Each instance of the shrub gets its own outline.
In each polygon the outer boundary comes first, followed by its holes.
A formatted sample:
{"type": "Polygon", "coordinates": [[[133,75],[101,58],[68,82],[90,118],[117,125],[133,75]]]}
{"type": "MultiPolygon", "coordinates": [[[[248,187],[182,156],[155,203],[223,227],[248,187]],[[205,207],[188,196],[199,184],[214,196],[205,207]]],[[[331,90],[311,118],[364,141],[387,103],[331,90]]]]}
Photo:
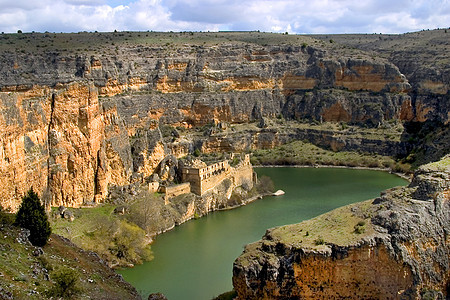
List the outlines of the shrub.
{"type": "Polygon", "coordinates": [[[53,273],[51,277],[54,282],[53,288],[48,292],[49,296],[52,296],[66,298],[70,298],[75,295],[81,292],[81,289],[78,287],[79,275],[75,270],[65,267],[60,269],[53,273]]]}
{"type": "Polygon", "coordinates": [[[14,219],[14,214],[13,214],[6,210],[0,205],[0,224],[6,224],[11,225],[13,224],[15,220],[14,219]]]}
{"type": "Polygon", "coordinates": [[[199,157],[201,154],[201,152],[197,147],[194,151],[193,155],[196,157],[199,157]]]}
{"type": "Polygon", "coordinates": [[[364,221],[359,221],[354,227],[354,232],[357,234],[361,234],[365,232],[365,228],[366,222],[364,221]]]}
{"type": "Polygon", "coordinates": [[[266,193],[273,192],[275,191],[275,187],[273,182],[271,178],[267,176],[261,176],[258,181],[257,188],[257,190],[261,193],[266,193]]]}
{"type": "Polygon", "coordinates": [[[140,264],[145,260],[150,260],[152,256],[150,248],[148,245],[148,241],[145,235],[145,231],[136,225],[129,223],[125,221],[120,221],[119,229],[116,233],[113,239],[113,244],[110,248],[111,253],[118,259],[140,264]]]}
{"type": "Polygon", "coordinates": [[[321,245],[325,244],[325,242],[323,238],[319,236],[318,238],[314,240],[315,245],[321,245]]]}
{"type": "Polygon", "coordinates": [[[51,233],[51,229],[49,221],[43,205],[42,205],[38,196],[31,188],[27,194],[23,197],[21,205],[15,219],[15,225],[28,229],[30,232],[29,240],[33,245],[42,247],[46,244],[51,233]]]}

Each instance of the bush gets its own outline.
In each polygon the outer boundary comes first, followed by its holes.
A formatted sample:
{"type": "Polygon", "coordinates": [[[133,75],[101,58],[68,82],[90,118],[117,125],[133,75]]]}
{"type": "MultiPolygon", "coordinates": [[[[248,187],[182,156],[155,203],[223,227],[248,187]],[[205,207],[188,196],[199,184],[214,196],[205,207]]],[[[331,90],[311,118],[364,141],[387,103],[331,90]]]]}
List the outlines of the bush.
{"type": "Polygon", "coordinates": [[[75,270],[65,267],[60,269],[53,273],[51,277],[54,282],[53,288],[48,292],[49,296],[52,296],[66,298],[70,298],[75,295],[81,292],[81,289],[78,287],[79,275],[75,270]]]}
{"type": "Polygon", "coordinates": [[[6,224],[11,225],[14,223],[15,219],[14,214],[13,214],[6,210],[0,205],[0,224],[6,224]]]}
{"type": "Polygon", "coordinates": [[[315,245],[321,245],[325,244],[325,243],[324,239],[320,236],[318,238],[314,240],[315,245]]]}
{"type": "Polygon", "coordinates": [[[43,205],[42,205],[38,196],[31,188],[27,194],[23,197],[21,205],[15,219],[15,225],[28,229],[30,232],[29,240],[33,245],[42,247],[46,244],[51,233],[51,229],[49,221],[43,205]]]}
{"type": "Polygon", "coordinates": [[[196,157],[199,157],[201,154],[201,152],[197,147],[194,151],[193,155],[196,157]]]}
{"type": "Polygon", "coordinates": [[[359,221],[354,227],[354,232],[357,234],[361,234],[365,232],[365,228],[366,222],[364,221],[359,221]]]}
{"type": "Polygon", "coordinates": [[[261,176],[258,181],[257,188],[258,192],[263,193],[275,192],[275,187],[273,182],[271,178],[267,176],[261,176]]]}
{"type": "Polygon", "coordinates": [[[141,264],[145,260],[150,260],[152,256],[150,248],[148,245],[148,241],[145,235],[145,231],[136,225],[129,223],[125,221],[121,221],[120,223],[118,232],[114,235],[113,242],[109,250],[117,259],[121,260],[123,259],[129,262],[141,264]]]}

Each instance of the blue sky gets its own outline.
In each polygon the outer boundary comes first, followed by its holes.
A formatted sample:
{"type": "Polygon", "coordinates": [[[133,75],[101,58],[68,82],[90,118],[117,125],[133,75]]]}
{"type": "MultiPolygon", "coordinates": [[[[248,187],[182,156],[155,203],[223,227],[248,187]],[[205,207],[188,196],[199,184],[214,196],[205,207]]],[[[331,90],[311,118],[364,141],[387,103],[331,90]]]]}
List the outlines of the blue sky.
{"type": "Polygon", "coordinates": [[[136,31],[208,31],[231,30],[257,30],[273,32],[310,33],[401,33],[425,29],[446,28],[450,27],[450,0],[279,0],[125,0],[0,0],[0,31],[5,32],[29,31],[45,32],[112,31],[116,30],[121,31],[129,30],[136,31]]]}

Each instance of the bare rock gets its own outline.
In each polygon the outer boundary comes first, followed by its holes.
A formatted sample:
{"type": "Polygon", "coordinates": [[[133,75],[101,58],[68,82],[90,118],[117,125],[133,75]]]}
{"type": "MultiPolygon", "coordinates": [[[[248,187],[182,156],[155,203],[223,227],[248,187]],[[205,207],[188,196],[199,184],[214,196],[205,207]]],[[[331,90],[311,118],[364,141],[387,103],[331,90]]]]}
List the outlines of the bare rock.
{"type": "Polygon", "coordinates": [[[160,293],[153,293],[148,296],[148,300],[168,300],[166,296],[164,294],[160,293]]]}

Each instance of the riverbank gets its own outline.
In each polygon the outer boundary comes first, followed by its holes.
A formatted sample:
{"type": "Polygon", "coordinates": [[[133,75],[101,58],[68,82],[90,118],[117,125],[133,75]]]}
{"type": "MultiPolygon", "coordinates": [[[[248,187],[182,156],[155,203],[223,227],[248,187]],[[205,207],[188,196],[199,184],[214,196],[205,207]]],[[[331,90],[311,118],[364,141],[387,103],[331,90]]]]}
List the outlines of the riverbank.
{"type": "Polygon", "coordinates": [[[288,167],[299,168],[337,168],[344,169],[367,170],[371,170],[387,172],[398,176],[402,178],[411,182],[413,175],[413,173],[409,171],[407,172],[399,172],[395,171],[390,168],[375,167],[353,166],[347,166],[325,165],[272,165],[254,165],[254,168],[284,168],[288,167]]]}
{"type": "MultiPolygon", "coordinates": [[[[191,193],[175,197],[166,202],[162,194],[149,193],[145,188],[134,189],[129,192],[136,194],[131,199],[121,203],[106,203],[93,208],[69,208],[75,218],[72,222],[66,219],[52,218],[52,225],[54,232],[69,239],[82,248],[97,252],[113,268],[132,267],[152,258],[150,247],[155,237],[172,230],[176,227],[192,219],[198,219],[214,211],[222,211],[235,209],[246,205],[273,194],[274,190],[263,190],[274,183],[264,182],[250,191],[245,191],[241,189],[227,198],[225,192],[212,194],[207,194],[202,197],[191,193]],[[122,257],[117,257],[118,252],[113,249],[122,249],[122,257]],[[125,237],[133,235],[133,240],[125,237]]],[[[395,173],[387,168],[338,166],[330,165],[291,165],[287,166],[277,165],[270,166],[266,165],[259,165],[254,168],[280,168],[284,167],[299,168],[334,168],[339,169],[374,170],[395,173]]],[[[399,177],[410,180],[408,176],[404,174],[394,173],[399,177]]]]}
{"type": "Polygon", "coordinates": [[[411,172],[411,166],[406,160],[398,161],[389,156],[372,153],[367,153],[352,151],[334,151],[330,149],[325,149],[307,142],[299,141],[295,141],[290,143],[275,147],[271,149],[261,149],[253,150],[251,160],[253,166],[303,166],[318,167],[323,166],[357,168],[364,168],[385,170],[389,170],[396,173],[407,173],[411,172]]]}

